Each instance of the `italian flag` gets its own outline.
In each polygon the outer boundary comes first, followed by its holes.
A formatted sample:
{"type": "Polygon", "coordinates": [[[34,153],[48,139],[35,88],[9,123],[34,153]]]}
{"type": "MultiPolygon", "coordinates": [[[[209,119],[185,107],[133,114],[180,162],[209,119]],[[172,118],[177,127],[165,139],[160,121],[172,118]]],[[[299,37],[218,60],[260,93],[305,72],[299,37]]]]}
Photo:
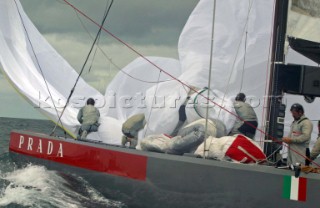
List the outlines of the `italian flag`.
{"type": "Polygon", "coordinates": [[[302,201],[306,201],[306,194],[307,182],[306,178],[302,178],[302,177],[297,178],[293,176],[284,176],[283,191],[283,197],[291,200],[302,201]]]}

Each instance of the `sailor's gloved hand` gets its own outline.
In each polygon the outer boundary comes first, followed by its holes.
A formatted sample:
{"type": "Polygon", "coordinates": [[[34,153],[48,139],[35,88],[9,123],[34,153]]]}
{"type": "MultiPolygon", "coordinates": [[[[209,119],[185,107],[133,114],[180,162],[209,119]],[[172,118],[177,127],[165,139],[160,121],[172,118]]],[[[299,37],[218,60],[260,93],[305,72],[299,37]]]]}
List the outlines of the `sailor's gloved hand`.
{"type": "Polygon", "coordinates": [[[288,144],[290,144],[292,142],[291,138],[285,137],[283,137],[282,140],[282,142],[284,142],[288,144]]]}
{"type": "Polygon", "coordinates": [[[184,122],[185,121],[187,117],[186,116],[186,110],[185,112],[186,105],[181,105],[179,109],[179,120],[184,122]]]}

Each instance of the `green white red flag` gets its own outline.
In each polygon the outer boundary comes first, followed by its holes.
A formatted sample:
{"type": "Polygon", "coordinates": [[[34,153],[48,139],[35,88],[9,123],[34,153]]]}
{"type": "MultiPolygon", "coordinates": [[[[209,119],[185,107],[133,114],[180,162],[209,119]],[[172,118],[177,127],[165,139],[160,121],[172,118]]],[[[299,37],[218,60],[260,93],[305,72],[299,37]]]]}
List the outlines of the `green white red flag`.
{"type": "Polygon", "coordinates": [[[283,191],[283,197],[291,200],[302,201],[306,201],[307,179],[302,177],[297,178],[293,176],[284,176],[283,191]]]}

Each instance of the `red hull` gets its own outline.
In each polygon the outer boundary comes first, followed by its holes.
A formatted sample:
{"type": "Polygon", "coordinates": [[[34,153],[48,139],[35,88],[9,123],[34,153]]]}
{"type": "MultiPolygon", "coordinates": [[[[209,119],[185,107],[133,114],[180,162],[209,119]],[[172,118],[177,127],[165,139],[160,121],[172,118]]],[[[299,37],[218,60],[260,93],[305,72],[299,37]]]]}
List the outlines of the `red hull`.
{"type": "Polygon", "coordinates": [[[10,151],[42,159],[49,160],[56,162],[91,170],[125,177],[133,179],[145,181],[146,179],[147,157],[140,155],[136,155],[128,153],[110,150],[82,144],[76,142],[64,141],[64,139],[57,139],[45,135],[30,133],[32,134],[27,134],[16,132],[11,132],[10,139],[10,143],[9,147],[10,151]]]}

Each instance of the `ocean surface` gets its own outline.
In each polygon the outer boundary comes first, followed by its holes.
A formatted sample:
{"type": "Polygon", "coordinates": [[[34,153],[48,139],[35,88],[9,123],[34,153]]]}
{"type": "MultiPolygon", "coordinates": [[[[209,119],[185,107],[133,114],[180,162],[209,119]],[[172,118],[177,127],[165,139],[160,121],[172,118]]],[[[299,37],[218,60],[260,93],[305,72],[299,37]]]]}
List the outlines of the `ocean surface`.
{"type": "MultiPolygon", "coordinates": [[[[28,130],[50,134],[54,128],[54,124],[50,121],[44,120],[34,120],[26,119],[6,118],[0,117],[0,207],[20,208],[24,207],[59,208],[75,208],[80,207],[97,208],[101,207],[114,208],[122,208],[127,207],[124,203],[108,199],[103,196],[81,177],[74,174],[65,173],[49,170],[42,166],[31,164],[19,164],[19,166],[10,160],[8,151],[10,131],[14,129],[23,130],[28,130]]],[[[62,129],[56,129],[54,134],[63,135],[62,129]]]]}

